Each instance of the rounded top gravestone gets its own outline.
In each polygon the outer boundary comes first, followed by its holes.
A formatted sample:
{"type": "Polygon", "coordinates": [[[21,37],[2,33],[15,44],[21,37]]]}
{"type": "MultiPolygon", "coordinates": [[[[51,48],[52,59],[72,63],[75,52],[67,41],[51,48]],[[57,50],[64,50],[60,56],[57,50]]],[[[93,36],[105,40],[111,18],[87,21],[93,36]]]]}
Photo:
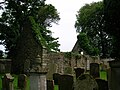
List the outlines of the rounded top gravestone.
{"type": "Polygon", "coordinates": [[[77,78],[76,82],[74,84],[74,90],[98,90],[98,86],[97,83],[93,77],[88,74],[82,74],[81,76],[77,78]]]}

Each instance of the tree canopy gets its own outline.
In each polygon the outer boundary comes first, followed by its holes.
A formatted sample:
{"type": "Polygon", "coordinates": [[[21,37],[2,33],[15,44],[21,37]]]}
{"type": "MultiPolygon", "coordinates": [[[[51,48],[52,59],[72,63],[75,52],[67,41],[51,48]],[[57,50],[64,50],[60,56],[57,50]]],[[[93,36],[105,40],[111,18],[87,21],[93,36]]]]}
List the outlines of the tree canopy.
{"type": "Polygon", "coordinates": [[[120,9],[119,11],[120,5],[120,1],[118,0],[104,0],[104,12],[105,18],[104,16],[105,22],[105,27],[104,27],[106,32],[113,36],[114,41],[113,42],[113,50],[112,57],[119,59],[120,57],[120,9]]]}
{"type": "Polygon", "coordinates": [[[107,33],[105,32],[104,28],[105,22],[104,17],[104,13],[103,2],[94,2],[90,4],[87,4],[81,8],[80,9],[78,12],[77,16],[76,14],[77,19],[75,23],[75,27],[77,32],[81,34],[79,35],[78,36],[78,40],[81,48],[87,52],[88,54],[93,55],[98,55],[104,58],[109,57],[111,53],[112,45],[111,46],[112,41],[112,37],[107,33]],[[81,39],[84,38],[85,40],[81,39]],[[83,41],[84,43],[84,44],[82,43],[83,41]],[[82,47],[83,46],[85,47],[82,47]]]}
{"type": "Polygon", "coordinates": [[[4,4],[4,10],[0,19],[0,40],[1,40],[3,45],[5,46],[7,51],[10,52],[16,47],[16,43],[21,34],[22,29],[23,31],[23,26],[25,22],[29,19],[31,20],[32,24],[34,24],[33,26],[36,30],[32,33],[36,34],[35,37],[38,40],[42,40],[41,44],[47,45],[45,46],[51,51],[59,51],[58,46],[59,48],[59,45],[57,39],[59,38],[54,38],[53,39],[51,30],[48,28],[52,26],[52,23],[56,23],[60,20],[59,15],[57,11],[57,9],[55,9],[55,7],[50,4],[45,4],[45,0],[3,0],[5,1],[1,2],[0,3],[4,4]],[[38,32],[37,30],[40,30],[40,33],[36,33],[38,32]]]}

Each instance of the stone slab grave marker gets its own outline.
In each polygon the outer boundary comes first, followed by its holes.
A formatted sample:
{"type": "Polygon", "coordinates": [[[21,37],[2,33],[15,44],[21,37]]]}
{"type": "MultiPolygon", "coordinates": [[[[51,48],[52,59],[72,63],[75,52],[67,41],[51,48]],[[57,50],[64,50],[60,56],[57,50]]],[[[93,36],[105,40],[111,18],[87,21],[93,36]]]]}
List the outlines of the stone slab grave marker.
{"type": "Polygon", "coordinates": [[[27,76],[24,74],[20,74],[18,77],[18,87],[22,90],[26,90],[27,82],[27,76]]]}
{"type": "Polygon", "coordinates": [[[59,81],[58,82],[59,86],[59,90],[73,90],[73,76],[69,75],[60,75],[59,81]]]}
{"type": "Polygon", "coordinates": [[[54,90],[54,80],[47,80],[47,90],[54,90]]]}
{"type": "Polygon", "coordinates": [[[58,73],[54,73],[53,76],[54,84],[57,85],[58,85],[58,81],[60,77],[60,74],[58,73]]]}
{"type": "Polygon", "coordinates": [[[77,78],[76,82],[74,84],[74,90],[98,90],[98,85],[94,78],[88,74],[83,74],[78,78],[77,78]]]}
{"type": "Polygon", "coordinates": [[[76,68],[74,69],[76,74],[76,79],[82,74],[84,73],[84,69],[80,68],[76,68]]]}
{"type": "Polygon", "coordinates": [[[99,70],[100,72],[99,64],[95,63],[91,63],[90,66],[90,75],[94,77],[92,78],[99,78],[100,76],[99,70]]]}
{"type": "Polygon", "coordinates": [[[2,90],[14,90],[13,83],[14,77],[12,77],[10,73],[6,73],[8,74],[4,74],[6,75],[2,77],[2,90]]]}

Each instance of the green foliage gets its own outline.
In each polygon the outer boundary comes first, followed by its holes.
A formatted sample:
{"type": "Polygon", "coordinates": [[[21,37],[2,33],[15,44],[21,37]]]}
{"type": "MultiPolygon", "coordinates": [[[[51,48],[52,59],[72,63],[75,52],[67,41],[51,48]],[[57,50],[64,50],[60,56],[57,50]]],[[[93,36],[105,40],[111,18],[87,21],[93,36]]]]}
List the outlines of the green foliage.
{"type": "MultiPolygon", "coordinates": [[[[58,46],[59,48],[59,45],[57,39],[59,38],[54,38],[52,37],[52,33],[48,28],[52,26],[51,24],[53,23],[57,23],[60,20],[59,15],[55,7],[50,4],[45,4],[45,0],[26,0],[28,1],[20,0],[6,0],[3,3],[5,7],[5,8],[0,19],[0,38],[1,36],[0,40],[2,40],[2,44],[5,45],[6,49],[12,57],[15,47],[16,47],[16,43],[21,34],[22,28],[23,30],[24,23],[30,19],[31,25],[31,29],[32,27],[33,31],[36,41],[47,47],[51,51],[59,51],[58,46]]],[[[2,3],[1,1],[0,3],[2,3]]]]}
{"type": "Polygon", "coordinates": [[[120,4],[119,0],[111,0],[107,1],[109,0],[104,0],[104,10],[105,18],[104,16],[105,22],[105,27],[104,27],[106,32],[113,36],[113,48],[112,57],[115,58],[119,59],[120,57],[120,46],[119,48],[120,42],[120,12],[119,7],[120,9],[120,4]]]}
{"type": "Polygon", "coordinates": [[[59,90],[59,86],[58,85],[54,85],[54,90],[59,90]]]}
{"type": "Polygon", "coordinates": [[[100,71],[100,79],[107,80],[107,72],[105,71],[100,71]]]}
{"type": "MultiPolygon", "coordinates": [[[[14,86],[14,90],[18,90],[18,75],[14,75],[16,74],[12,75],[14,78],[13,84],[14,86]]],[[[30,90],[30,81],[28,76],[27,78],[27,86],[26,90],[30,90]]],[[[2,76],[4,76],[4,74],[0,74],[0,89],[2,90],[2,78],[1,80],[2,76]]]]}
{"type": "MultiPolygon", "coordinates": [[[[112,45],[112,38],[109,34],[105,32],[104,28],[105,22],[104,17],[103,2],[93,2],[95,3],[87,4],[84,6],[79,10],[77,16],[76,14],[77,19],[75,23],[75,27],[77,32],[80,33],[82,32],[85,33],[88,39],[84,39],[86,40],[84,44],[86,45],[83,47],[87,49],[85,50],[89,50],[85,52],[88,52],[90,52],[88,53],[93,52],[90,54],[93,54],[94,56],[95,52],[97,56],[98,55],[98,51],[100,56],[106,58],[104,57],[109,57],[111,53],[112,45]]],[[[81,42],[80,40],[79,42],[81,42]]]]}
{"type": "Polygon", "coordinates": [[[99,54],[99,52],[98,48],[94,47],[95,46],[90,45],[90,41],[86,34],[85,33],[81,33],[78,35],[78,39],[80,47],[85,51],[86,51],[87,54],[94,56],[99,54]]]}
{"type": "Polygon", "coordinates": [[[41,34],[41,32],[40,31],[45,29],[41,26],[40,28],[39,26],[35,21],[33,18],[34,17],[29,17],[29,18],[32,28],[34,35],[35,38],[37,42],[43,45],[44,46],[46,46],[45,40],[41,34]]]}
{"type": "Polygon", "coordinates": [[[67,52],[64,54],[65,58],[71,59],[72,57],[72,52],[67,52]]]}

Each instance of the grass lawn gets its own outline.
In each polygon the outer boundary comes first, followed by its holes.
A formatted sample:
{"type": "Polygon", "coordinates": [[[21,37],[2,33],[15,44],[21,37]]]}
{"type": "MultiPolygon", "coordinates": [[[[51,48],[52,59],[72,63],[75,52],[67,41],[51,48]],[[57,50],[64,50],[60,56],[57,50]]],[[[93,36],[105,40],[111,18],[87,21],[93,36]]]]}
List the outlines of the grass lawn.
{"type": "MultiPolygon", "coordinates": [[[[17,86],[18,80],[18,76],[16,75],[12,75],[14,78],[13,85],[14,83],[14,90],[18,90],[18,84],[17,86]]],[[[1,80],[2,76],[4,76],[4,74],[0,74],[0,90],[2,90],[2,78],[1,80]]],[[[25,90],[31,90],[29,88],[30,82],[28,77],[27,80],[27,89],[25,90]]]]}
{"type": "Polygon", "coordinates": [[[104,80],[107,80],[107,75],[106,71],[101,71],[100,74],[100,78],[104,80]]]}
{"type": "Polygon", "coordinates": [[[58,90],[58,85],[55,85],[54,88],[54,90],[58,90]]]}

